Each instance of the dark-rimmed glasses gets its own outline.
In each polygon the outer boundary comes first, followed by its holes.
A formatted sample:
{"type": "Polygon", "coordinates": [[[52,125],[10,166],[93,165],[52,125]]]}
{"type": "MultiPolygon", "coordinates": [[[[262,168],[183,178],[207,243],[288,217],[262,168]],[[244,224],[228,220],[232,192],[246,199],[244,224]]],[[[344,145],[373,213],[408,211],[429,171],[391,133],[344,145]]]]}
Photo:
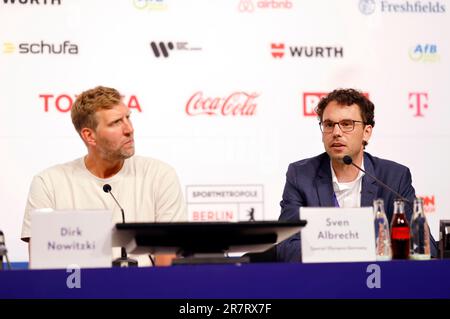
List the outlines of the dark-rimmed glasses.
{"type": "Polygon", "coordinates": [[[349,119],[345,119],[338,122],[334,122],[329,120],[325,120],[325,121],[319,123],[320,128],[323,133],[329,133],[333,132],[335,125],[337,124],[342,132],[350,132],[354,130],[355,124],[356,123],[361,123],[365,125],[365,124],[367,124],[362,121],[353,120],[349,119]]]}

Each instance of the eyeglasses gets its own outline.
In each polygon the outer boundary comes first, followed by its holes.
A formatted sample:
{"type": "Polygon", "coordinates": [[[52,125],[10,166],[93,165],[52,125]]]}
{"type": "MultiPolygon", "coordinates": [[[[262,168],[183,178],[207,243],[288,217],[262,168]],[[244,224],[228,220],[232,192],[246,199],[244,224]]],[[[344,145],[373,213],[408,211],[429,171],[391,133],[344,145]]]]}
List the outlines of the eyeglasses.
{"type": "Polygon", "coordinates": [[[361,123],[365,125],[366,123],[362,121],[351,120],[349,119],[345,119],[338,122],[335,122],[327,120],[319,123],[320,128],[323,133],[329,133],[333,132],[335,125],[337,124],[342,132],[350,132],[354,130],[355,124],[356,123],[361,123]]]}

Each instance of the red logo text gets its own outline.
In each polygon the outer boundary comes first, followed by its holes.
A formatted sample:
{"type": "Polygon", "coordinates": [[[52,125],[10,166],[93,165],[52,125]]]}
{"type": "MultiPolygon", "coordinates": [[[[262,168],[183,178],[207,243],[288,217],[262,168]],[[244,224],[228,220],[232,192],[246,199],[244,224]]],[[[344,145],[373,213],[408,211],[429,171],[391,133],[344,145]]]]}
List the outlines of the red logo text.
{"type": "MultiPolygon", "coordinates": [[[[53,109],[59,112],[65,113],[70,111],[75,100],[77,95],[72,96],[68,94],[61,94],[57,95],[51,94],[39,94],[39,98],[43,99],[44,107],[44,112],[48,112],[53,109]]],[[[142,109],[138,100],[135,95],[130,95],[132,96],[126,97],[122,96],[124,103],[131,109],[135,109],[139,112],[142,112],[142,109]]]]}
{"type": "Polygon", "coordinates": [[[257,106],[255,99],[260,95],[257,93],[235,92],[225,97],[205,97],[202,91],[198,91],[188,101],[185,108],[186,114],[191,116],[200,115],[217,116],[215,115],[230,116],[251,116],[255,115],[257,106]]]}

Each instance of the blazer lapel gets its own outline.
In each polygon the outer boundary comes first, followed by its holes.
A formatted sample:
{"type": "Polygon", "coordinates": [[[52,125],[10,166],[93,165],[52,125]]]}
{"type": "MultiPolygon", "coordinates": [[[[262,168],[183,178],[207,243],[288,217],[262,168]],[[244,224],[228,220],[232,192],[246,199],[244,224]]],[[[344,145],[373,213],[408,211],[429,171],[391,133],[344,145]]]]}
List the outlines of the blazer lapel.
{"type": "Polygon", "coordinates": [[[321,207],[335,207],[333,198],[334,192],[332,184],[332,177],[331,172],[330,161],[328,156],[324,156],[320,164],[318,172],[318,178],[316,182],[317,189],[319,201],[321,207]]]}
{"type": "MultiPolygon", "coordinates": [[[[376,197],[378,192],[378,186],[375,180],[366,175],[364,175],[362,179],[361,200],[361,207],[368,207],[373,205],[373,201],[376,197]]],[[[367,173],[371,175],[375,176],[375,171],[372,163],[365,152],[364,154],[364,168],[367,173]]]]}

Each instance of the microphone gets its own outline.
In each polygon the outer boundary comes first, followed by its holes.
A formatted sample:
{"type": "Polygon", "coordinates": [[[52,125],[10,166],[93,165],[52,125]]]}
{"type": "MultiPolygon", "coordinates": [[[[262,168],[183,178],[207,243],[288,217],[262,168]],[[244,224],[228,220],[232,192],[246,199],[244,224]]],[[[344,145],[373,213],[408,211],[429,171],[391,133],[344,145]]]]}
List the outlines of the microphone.
{"type": "MultiPolygon", "coordinates": [[[[113,259],[112,265],[115,266],[121,267],[138,266],[138,264],[137,260],[132,259],[128,258],[127,253],[125,247],[121,247],[121,257],[114,260],[113,259]]],[[[122,217],[122,223],[126,223],[125,222],[124,210],[116,199],[112,192],[112,188],[109,184],[105,184],[104,186],[103,184],[103,191],[110,194],[119,208],[120,208],[122,217]]]]}
{"type": "Polygon", "coordinates": [[[9,270],[11,270],[11,265],[8,258],[7,251],[5,244],[4,234],[0,229],[0,270],[3,270],[3,256],[5,256],[9,270]]]}
{"type": "Polygon", "coordinates": [[[122,218],[122,223],[125,223],[124,210],[116,199],[112,192],[112,188],[109,184],[105,184],[104,186],[103,184],[103,190],[105,193],[109,193],[112,197],[120,209],[121,210],[122,218]]]}
{"type": "Polygon", "coordinates": [[[386,189],[393,193],[399,198],[404,201],[410,204],[411,206],[411,202],[403,196],[381,181],[374,176],[368,173],[360,167],[354,163],[351,157],[347,155],[346,154],[343,158],[343,162],[347,165],[352,165],[373,179],[379,184],[385,188],[386,189]]]}

